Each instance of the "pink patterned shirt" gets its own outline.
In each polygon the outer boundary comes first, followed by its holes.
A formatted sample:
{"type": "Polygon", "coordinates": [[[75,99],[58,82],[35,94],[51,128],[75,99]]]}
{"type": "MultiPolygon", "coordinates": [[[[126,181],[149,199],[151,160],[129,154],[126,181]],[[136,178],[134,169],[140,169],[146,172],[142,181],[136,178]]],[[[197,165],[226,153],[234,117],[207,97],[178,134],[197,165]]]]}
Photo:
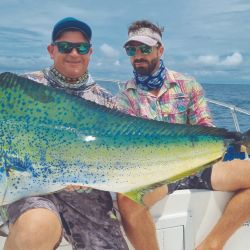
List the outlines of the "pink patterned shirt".
{"type": "Polygon", "coordinates": [[[204,92],[200,84],[193,78],[185,76],[183,74],[173,71],[167,70],[166,80],[159,92],[158,96],[156,96],[147,91],[142,90],[136,86],[136,85],[133,79],[125,83],[124,89],[117,97],[117,106],[120,111],[130,114],[130,115],[143,117],[148,119],[152,119],[172,123],[190,124],[192,125],[196,124],[208,126],[213,126],[211,115],[206,101],[204,97],[204,92]]]}

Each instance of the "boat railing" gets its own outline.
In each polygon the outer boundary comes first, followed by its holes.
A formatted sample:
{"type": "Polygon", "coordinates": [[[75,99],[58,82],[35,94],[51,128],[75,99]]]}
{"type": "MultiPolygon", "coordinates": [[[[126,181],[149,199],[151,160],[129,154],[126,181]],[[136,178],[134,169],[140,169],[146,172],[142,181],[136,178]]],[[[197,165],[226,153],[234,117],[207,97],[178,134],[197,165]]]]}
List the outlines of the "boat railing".
{"type": "MultiPolygon", "coordinates": [[[[245,115],[250,116],[250,111],[243,109],[231,104],[226,103],[208,98],[206,98],[207,102],[221,107],[227,108],[231,113],[235,128],[237,132],[240,132],[240,127],[238,117],[238,115],[236,114],[240,113],[245,115]]],[[[113,83],[117,84],[119,90],[121,90],[123,89],[122,85],[123,86],[125,82],[120,80],[106,79],[99,79],[101,78],[95,80],[98,82],[100,81],[102,82],[113,83]]]]}
{"type": "Polygon", "coordinates": [[[240,127],[238,119],[237,113],[241,113],[250,116],[250,112],[244,109],[237,107],[234,105],[229,104],[219,101],[208,98],[206,98],[207,102],[210,103],[214,104],[218,106],[224,107],[230,110],[234,124],[236,131],[240,132],[240,127]]]}

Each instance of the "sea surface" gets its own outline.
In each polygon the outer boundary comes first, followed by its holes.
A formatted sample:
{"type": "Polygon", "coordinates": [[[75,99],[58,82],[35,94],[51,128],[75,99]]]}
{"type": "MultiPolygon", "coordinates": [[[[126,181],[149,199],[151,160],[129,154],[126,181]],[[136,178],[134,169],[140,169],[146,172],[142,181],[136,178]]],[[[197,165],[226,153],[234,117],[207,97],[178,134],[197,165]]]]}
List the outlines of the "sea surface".
{"type": "MultiPolygon", "coordinates": [[[[250,84],[246,85],[240,84],[203,84],[203,89],[204,87],[206,97],[215,100],[232,105],[245,110],[250,114],[250,84]]],[[[230,130],[235,130],[234,124],[231,111],[229,109],[222,107],[209,103],[209,106],[213,116],[214,120],[216,126],[220,127],[224,127],[230,130]]],[[[250,115],[242,114],[237,112],[237,117],[239,124],[241,132],[244,132],[250,129],[250,115]]]]}
{"type": "MultiPolygon", "coordinates": [[[[205,91],[205,96],[210,99],[243,109],[250,113],[250,84],[246,85],[240,84],[202,84],[205,91]]],[[[209,106],[216,126],[226,128],[232,131],[236,130],[233,119],[231,110],[227,108],[210,103],[209,102],[209,106]]],[[[241,132],[244,132],[250,129],[250,115],[242,114],[238,112],[236,113],[241,132]]],[[[117,84],[113,82],[109,81],[103,81],[97,80],[98,83],[107,89],[114,94],[118,92],[119,88],[117,84]]]]}

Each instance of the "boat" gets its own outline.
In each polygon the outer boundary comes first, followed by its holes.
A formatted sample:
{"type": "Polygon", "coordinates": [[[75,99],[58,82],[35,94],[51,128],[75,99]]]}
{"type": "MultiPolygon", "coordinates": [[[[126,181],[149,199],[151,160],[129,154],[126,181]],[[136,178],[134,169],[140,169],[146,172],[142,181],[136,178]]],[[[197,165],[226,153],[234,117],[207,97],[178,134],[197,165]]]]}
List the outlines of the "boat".
{"type": "MultiPolygon", "coordinates": [[[[155,222],[160,250],[194,250],[197,245],[203,240],[216,223],[221,216],[226,205],[234,193],[226,192],[203,190],[196,190],[179,190],[169,195],[160,201],[151,208],[151,213],[153,216],[155,222]]],[[[225,245],[224,250],[250,250],[250,245],[249,237],[250,233],[250,221],[246,221],[234,234],[225,245]]],[[[240,132],[240,127],[237,114],[239,113],[250,116],[250,112],[248,111],[229,104],[207,98],[208,103],[229,109],[232,115],[232,120],[235,127],[235,130],[240,132]]],[[[61,250],[70,250],[73,248],[63,238],[63,240],[58,249],[61,250]]],[[[119,90],[122,82],[114,80],[108,80],[98,79],[97,82],[114,82],[119,90]]],[[[0,236],[0,249],[3,249],[5,238],[0,236]]],[[[247,153],[241,152],[238,156],[239,158],[250,157],[247,153]]],[[[128,241],[128,243],[130,250],[134,249],[128,241]]]]}

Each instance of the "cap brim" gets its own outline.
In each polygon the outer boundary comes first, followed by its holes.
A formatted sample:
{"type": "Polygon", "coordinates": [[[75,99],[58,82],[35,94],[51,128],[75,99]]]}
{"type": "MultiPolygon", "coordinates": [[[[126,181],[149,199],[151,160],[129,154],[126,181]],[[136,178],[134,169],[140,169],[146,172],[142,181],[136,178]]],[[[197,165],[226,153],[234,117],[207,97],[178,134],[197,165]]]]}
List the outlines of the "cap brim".
{"type": "Polygon", "coordinates": [[[154,46],[156,45],[158,41],[147,36],[134,36],[130,38],[129,38],[124,45],[125,47],[129,42],[134,41],[139,42],[145,44],[149,46],[154,46]]]}

